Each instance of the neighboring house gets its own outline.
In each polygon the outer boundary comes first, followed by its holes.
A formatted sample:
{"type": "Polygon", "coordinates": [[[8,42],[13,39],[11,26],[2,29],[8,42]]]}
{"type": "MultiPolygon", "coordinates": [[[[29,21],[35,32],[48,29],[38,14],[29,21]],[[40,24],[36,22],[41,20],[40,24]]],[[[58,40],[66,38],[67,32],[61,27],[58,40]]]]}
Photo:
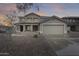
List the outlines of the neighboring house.
{"type": "Polygon", "coordinates": [[[16,32],[39,32],[45,34],[66,34],[67,32],[67,24],[60,18],[56,16],[50,16],[52,17],[48,16],[41,16],[34,13],[30,13],[24,16],[20,16],[19,18],[19,21],[16,23],[14,23],[14,27],[16,32]]]}
{"type": "Polygon", "coordinates": [[[62,18],[63,20],[67,25],[67,27],[68,27],[70,32],[79,32],[79,17],[64,17],[62,18]]]}

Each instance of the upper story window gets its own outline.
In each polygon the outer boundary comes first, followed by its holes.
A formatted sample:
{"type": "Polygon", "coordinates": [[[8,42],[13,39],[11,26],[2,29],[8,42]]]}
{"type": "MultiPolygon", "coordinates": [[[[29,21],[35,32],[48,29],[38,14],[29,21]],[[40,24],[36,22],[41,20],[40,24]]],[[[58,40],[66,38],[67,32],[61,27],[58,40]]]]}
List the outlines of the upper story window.
{"type": "Polygon", "coordinates": [[[25,20],[23,21],[28,22],[38,22],[38,18],[36,17],[27,17],[23,19],[25,20]]]}
{"type": "Polygon", "coordinates": [[[30,17],[26,18],[29,19],[33,19],[30,17]]]}
{"type": "Polygon", "coordinates": [[[34,23],[35,22],[38,22],[38,18],[33,18],[34,23]]]}
{"type": "Polygon", "coordinates": [[[73,21],[74,22],[75,22],[74,18],[73,21]]]}

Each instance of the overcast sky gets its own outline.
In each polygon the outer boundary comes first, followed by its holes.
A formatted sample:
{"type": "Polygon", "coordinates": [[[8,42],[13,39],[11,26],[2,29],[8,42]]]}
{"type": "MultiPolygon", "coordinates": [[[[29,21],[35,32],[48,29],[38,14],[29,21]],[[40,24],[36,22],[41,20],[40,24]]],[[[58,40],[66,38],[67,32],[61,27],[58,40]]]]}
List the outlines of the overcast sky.
{"type": "MultiPolygon", "coordinates": [[[[46,16],[47,15],[51,16],[56,15],[61,17],[62,16],[79,16],[79,4],[75,3],[74,4],[72,3],[68,4],[68,3],[63,4],[65,3],[48,3],[50,4],[46,3],[41,3],[43,4],[36,4],[34,5],[38,5],[40,10],[39,12],[37,11],[36,10],[34,6],[31,10],[27,11],[30,12],[35,12],[39,14],[44,16],[45,15],[46,16]]],[[[17,10],[16,5],[17,4],[10,4],[12,3],[6,4],[5,3],[3,4],[4,3],[0,4],[0,14],[6,14],[4,15],[11,13],[13,11],[17,10]]]]}

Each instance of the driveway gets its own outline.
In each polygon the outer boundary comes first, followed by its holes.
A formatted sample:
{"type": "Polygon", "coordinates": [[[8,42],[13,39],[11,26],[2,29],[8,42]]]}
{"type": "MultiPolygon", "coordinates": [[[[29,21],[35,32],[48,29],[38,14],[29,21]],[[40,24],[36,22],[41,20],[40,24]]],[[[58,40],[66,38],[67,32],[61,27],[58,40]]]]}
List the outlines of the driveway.
{"type": "Polygon", "coordinates": [[[47,37],[45,34],[45,37],[48,41],[51,46],[52,46],[56,52],[57,55],[60,56],[79,56],[79,34],[78,36],[79,33],[74,33],[76,34],[70,34],[67,36],[63,36],[59,35],[61,36],[57,35],[59,36],[55,35],[56,36],[51,35],[47,35],[47,37]],[[53,46],[53,45],[54,45],[55,46],[53,46]]]}
{"type": "Polygon", "coordinates": [[[58,54],[56,55],[63,56],[79,56],[79,44],[73,44],[75,45],[71,45],[67,47],[56,52],[58,54]]]}

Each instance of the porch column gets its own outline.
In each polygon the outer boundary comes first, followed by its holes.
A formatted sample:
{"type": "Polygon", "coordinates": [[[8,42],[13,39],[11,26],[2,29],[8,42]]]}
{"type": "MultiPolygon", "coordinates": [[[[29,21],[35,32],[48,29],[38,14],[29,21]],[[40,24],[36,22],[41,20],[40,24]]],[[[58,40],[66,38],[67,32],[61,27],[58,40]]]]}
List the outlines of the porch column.
{"type": "Polygon", "coordinates": [[[18,26],[16,25],[14,25],[13,32],[18,32],[18,26]]]}
{"type": "Polygon", "coordinates": [[[68,28],[66,24],[64,24],[64,33],[67,34],[67,28],[68,28]]]}
{"type": "Polygon", "coordinates": [[[23,32],[25,32],[26,28],[25,30],[25,25],[23,25],[23,32]]]}
{"type": "Polygon", "coordinates": [[[14,30],[17,32],[20,32],[20,28],[19,25],[16,25],[14,30]]]}
{"type": "Polygon", "coordinates": [[[20,32],[20,25],[18,25],[18,32],[20,32]]]}
{"type": "Polygon", "coordinates": [[[33,31],[33,25],[31,25],[30,28],[31,31],[33,31]]]}

